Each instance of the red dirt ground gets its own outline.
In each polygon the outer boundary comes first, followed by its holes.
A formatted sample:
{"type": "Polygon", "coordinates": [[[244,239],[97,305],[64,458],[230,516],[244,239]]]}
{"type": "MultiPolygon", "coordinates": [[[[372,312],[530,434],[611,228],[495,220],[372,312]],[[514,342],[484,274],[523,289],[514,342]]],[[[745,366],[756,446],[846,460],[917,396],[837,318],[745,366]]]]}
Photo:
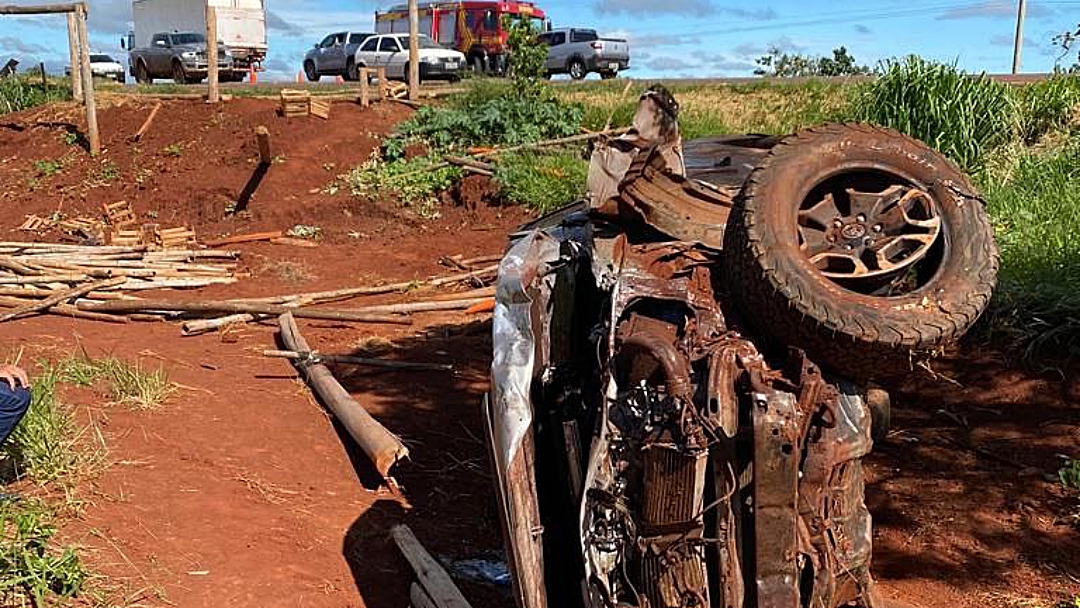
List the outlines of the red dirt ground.
{"type": "MultiPolygon", "coordinates": [[[[380,493],[369,465],[310,395],[289,364],[260,356],[276,343],[272,326],[251,326],[230,334],[183,338],[175,324],[140,324],[118,328],[49,316],[6,324],[4,346],[37,357],[59,357],[81,348],[94,356],[108,354],[166,369],[181,389],[160,410],[136,412],[84,391],[69,394],[82,420],[96,424],[108,445],[110,466],[78,492],[88,503],[81,518],[66,525],[65,536],[88,547],[90,564],[145,605],[262,607],[271,606],[401,608],[412,573],[385,537],[392,523],[407,522],[432,552],[449,560],[497,556],[501,547],[478,407],[490,362],[489,322],[455,314],[423,315],[412,328],[303,323],[306,337],[323,352],[351,352],[382,338],[394,342],[390,357],[455,363],[454,374],[418,374],[342,368],[336,371],[353,396],[409,445],[413,459],[396,468],[402,494],[380,493]]],[[[321,225],[328,238],[317,250],[261,244],[239,246],[253,278],[198,293],[209,295],[269,295],[419,278],[447,272],[436,263],[442,255],[476,256],[501,252],[507,232],[527,217],[518,209],[444,207],[441,220],[422,223],[400,206],[311,193],[368,156],[382,134],[408,113],[391,105],[365,111],[338,103],[331,122],[277,118],[267,101],[236,100],[218,110],[191,102],[169,102],[137,154],[124,138],[137,129],[151,104],[144,102],[115,103],[101,113],[107,153],[123,177],[102,187],[87,187],[87,173],[101,164],[64,144],[60,137],[75,114],[64,105],[0,118],[0,197],[7,212],[0,225],[7,238],[25,240],[28,235],[11,231],[25,213],[96,212],[101,203],[127,199],[142,213],[156,209],[159,223],[188,223],[209,236],[281,228],[300,223],[321,225]],[[255,150],[251,132],[258,123],[269,127],[284,163],[274,165],[252,203],[250,219],[224,218],[224,204],[234,199],[252,173],[255,150]],[[74,156],[61,173],[28,190],[34,161],[69,154],[74,156]],[[133,183],[137,164],[153,169],[141,187],[133,183]],[[161,152],[178,141],[184,148],[179,157],[161,152]]],[[[886,596],[929,607],[1046,606],[1080,593],[1080,535],[1062,519],[1069,505],[1056,486],[1043,478],[1080,444],[1076,408],[1080,384],[1014,370],[982,353],[944,364],[942,373],[960,383],[922,381],[894,394],[895,430],[873,455],[867,488],[876,523],[875,569],[886,596]]],[[[463,581],[462,588],[477,608],[509,606],[505,589],[463,581]]]]}

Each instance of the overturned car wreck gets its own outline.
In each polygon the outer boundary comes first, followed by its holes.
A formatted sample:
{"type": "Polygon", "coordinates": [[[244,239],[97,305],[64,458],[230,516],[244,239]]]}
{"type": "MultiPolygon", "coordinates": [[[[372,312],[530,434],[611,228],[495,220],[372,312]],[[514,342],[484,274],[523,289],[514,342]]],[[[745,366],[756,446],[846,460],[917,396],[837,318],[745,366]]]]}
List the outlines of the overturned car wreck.
{"type": "Polygon", "coordinates": [[[910,374],[915,362],[961,336],[984,310],[996,279],[997,256],[982,204],[965,178],[937,153],[899,134],[863,126],[832,126],[782,139],[757,136],[706,140],[683,146],[678,134],[676,101],[659,87],[643,95],[631,134],[599,146],[593,155],[588,198],[519,232],[501,265],[494,328],[493,388],[487,410],[503,521],[518,607],[691,608],[880,606],[870,570],[872,523],[864,502],[862,460],[871,450],[872,409],[866,397],[868,383],[910,374]]]}

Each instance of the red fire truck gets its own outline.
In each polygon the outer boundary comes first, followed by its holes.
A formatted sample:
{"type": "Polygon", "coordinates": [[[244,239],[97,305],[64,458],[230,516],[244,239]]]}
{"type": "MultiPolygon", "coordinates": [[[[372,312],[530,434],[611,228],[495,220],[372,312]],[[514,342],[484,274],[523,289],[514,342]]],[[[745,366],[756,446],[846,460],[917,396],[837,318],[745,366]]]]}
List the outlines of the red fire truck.
{"type": "MultiPolygon", "coordinates": [[[[465,54],[472,69],[500,74],[505,70],[507,46],[507,33],[503,27],[503,18],[532,20],[538,31],[542,31],[546,16],[543,10],[529,2],[486,0],[464,0],[456,2],[420,2],[419,7],[420,31],[444,46],[455,48],[465,54]]],[[[376,33],[408,33],[408,5],[398,5],[385,12],[375,12],[376,33]]]]}

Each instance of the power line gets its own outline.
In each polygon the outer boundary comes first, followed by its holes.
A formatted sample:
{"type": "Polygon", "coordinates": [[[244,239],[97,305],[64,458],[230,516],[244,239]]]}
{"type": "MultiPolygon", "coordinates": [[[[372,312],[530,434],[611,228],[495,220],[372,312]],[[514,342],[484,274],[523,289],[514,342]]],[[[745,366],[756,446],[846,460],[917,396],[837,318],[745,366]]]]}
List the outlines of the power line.
{"type": "MultiPolygon", "coordinates": [[[[792,20],[741,27],[733,23],[722,29],[694,30],[689,31],[685,30],[678,31],[668,28],[649,30],[635,30],[635,34],[679,34],[683,36],[698,36],[729,33],[739,33],[785,29],[818,25],[827,25],[907,17],[924,16],[929,12],[947,11],[969,9],[1000,9],[1011,8],[1015,5],[1010,1],[935,4],[901,9],[886,9],[870,11],[849,11],[829,13],[821,13],[814,17],[796,18],[792,20]]],[[[1043,5],[1062,5],[1075,6],[1080,5],[1080,1],[1059,0],[1039,3],[1043,5]]]]}

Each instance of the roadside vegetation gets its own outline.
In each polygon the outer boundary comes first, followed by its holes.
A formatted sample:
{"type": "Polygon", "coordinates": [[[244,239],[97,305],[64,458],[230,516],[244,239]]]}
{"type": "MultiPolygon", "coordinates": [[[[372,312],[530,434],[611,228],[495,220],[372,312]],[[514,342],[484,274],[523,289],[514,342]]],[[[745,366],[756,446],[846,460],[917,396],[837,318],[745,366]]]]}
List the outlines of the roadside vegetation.
{"type": "Polygon", "coordinates": [[[92,605],[103,605],[110,592],[107,582],[90,574],[81,548],[58,539],[63,525],[70,518],[78,515],[83,505],[79,488],[105,467],[107,447],[95,424],[84,424],[77,420],[65,398],[66,390],[77,387],[93,387],[102,391],[115,403],[142,409],[157,407],[172,393],[173,387],[162,370],[147,370],[115,358],[97,359],[75,356],[58,361],[40,361],[32,372],[32,404],[27,414],[3,447],[0,461],[3,474],[0,502],[0,606],[46,606],[68,598],[88,599],[92,605]]]}
{"type": "Polygon", "coordinates": [[[40,76],[34,77],[24,75],[0,79],[0,115],[19,111],[53,102],[69,100],[71,96],[71,88],[68,80],[48,80],[46,85],[41,82],[40,76]]]}

